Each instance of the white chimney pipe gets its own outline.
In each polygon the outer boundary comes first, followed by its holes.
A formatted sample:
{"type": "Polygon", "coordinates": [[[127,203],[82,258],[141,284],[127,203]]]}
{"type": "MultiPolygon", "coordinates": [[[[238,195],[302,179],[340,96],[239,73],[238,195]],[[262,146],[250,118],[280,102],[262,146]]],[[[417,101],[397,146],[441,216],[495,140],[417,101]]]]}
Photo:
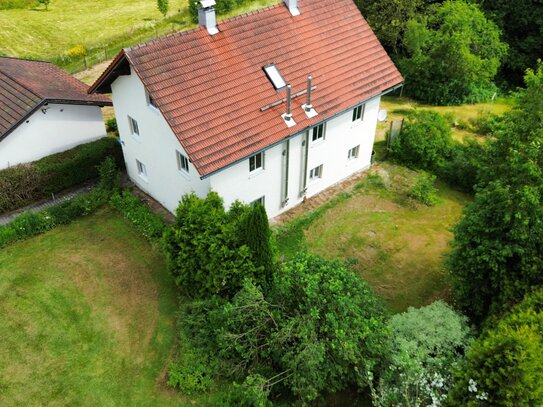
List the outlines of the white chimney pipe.
{"type": "Polygon", "coordinates": [[[292,16],[296,16],[300,15],[300,12],[298,8],[297,1],[298,0],[283,0],[285,4],[289,10],[292,16]]]}
{"type": "Polygon", "coordinates": [[[198,15],[199,25],[205,27],[210,35],[217,34],[219,31],[217,27],[215,9],[215,0],[199,0],[200,6],[198,9],[198,15]]]}

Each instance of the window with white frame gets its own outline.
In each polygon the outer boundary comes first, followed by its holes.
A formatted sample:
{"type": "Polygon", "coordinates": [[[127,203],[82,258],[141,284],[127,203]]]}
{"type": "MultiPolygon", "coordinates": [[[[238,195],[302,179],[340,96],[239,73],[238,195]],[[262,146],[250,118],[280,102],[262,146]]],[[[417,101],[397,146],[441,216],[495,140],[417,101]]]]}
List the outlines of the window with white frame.
{"type": "Polygon", "coordinates": [[[138,124],[136,120],[129,116],[128,117],[129,125],[131,134],[135,135],[139,135],[139,129],[138,124]]]}
{"type": "Polygon", "coordinates": [[[312,129],[312,140],[313,142],[324,139],[324,123],[321,124],[317,126],[312,129]]]}
{"type": "Polygon", "coordinates": [[[265,206],[265,196],[261,196],[261,197],[251,202],[252,207],[253,206],[259,204],[263,206],[265,206]]]}
{"type": "Polygon", "coordinates": [[[323,166],[322,164],[310,170],[309,179],[311,181],[318,180],[316,179],[322,178],[323,166]]]}
{"type": "Polygon", "coordinates": [[[256,170],[265,168],[264,167],[264,154],[265,153],[261,152],[259,153],[254,155],[249,158],[249,168],[250,172],[256,171],[256,170]]]}
{"type": "Polygon", "coordinates": [[[348,150],[348,158],[349,160],[353,159],[358,158],[359,154],[359,150],[360,146],[358,144],[357,146],[352,148],[348,150]]]}
{"type": "Polygon", "coordinates": [[[176,151],[178,170],[187,173],[189,172],[189,161],[187,157],[178,151],[176,151]]]}
{"type": "Polygon", "coordinates": [[[354,121],[363,120],[365,108],[365,105],[360,105],[353,109],[353,114],[352,119],[353,123],[354,121]]]}
{"type": "Polygon", "coordinates": [[[147,172],[145,164],[138,160],[136,160],[138,173],[140,177],[146,180],[147,180],[147,172]]]}

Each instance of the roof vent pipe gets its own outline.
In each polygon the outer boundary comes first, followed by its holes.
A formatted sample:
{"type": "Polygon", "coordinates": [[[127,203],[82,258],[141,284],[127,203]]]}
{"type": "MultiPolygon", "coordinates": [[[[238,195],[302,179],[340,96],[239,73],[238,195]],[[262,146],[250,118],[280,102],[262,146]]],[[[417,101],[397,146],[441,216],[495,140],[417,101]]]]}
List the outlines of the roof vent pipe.
{"type": "Polygon", "coordinates": [[[198,9],[198,17],[199,25],[205,27],[210,35],[217,34],[219,31],[217,27],[215,9],[216,0],[199,0],[200,6],[198,9]]]}
{"type": "Polygon", "coordinates": [[[296,16],[300,15],[300,12],[298,8],[297,1],[298,0],[283,0],[285,4],[289,10],[292,16],[296,16]]]}
{"type": "Polygon", "coordinates": [[[281,116],[287,126],[288,127],[292,127],[297,124],[296,123],[293,118],[292,116],[291,109],[291,86],[289,83],[286,87],[287,95],[286,101],[287,105],[286,113],[282,114],[281,116]]]}
{"type": "Polygon", "coordinates": [[[305,105],[304,106],[304,110],[307,112],[311,111],[313,107],[312,105],[311,96],[312,81],[312,77],[310,74],[307,79],[307,101],[305,105]]]}

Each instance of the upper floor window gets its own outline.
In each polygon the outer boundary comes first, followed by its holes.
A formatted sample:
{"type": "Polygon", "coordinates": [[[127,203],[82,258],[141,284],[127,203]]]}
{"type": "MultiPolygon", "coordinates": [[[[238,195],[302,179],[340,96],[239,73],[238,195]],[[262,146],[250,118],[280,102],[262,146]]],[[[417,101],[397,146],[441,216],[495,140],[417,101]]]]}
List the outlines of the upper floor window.
{"type": "Polygon", "coordinates": [[[323,166],[322,164],[310,170],[309,178],[311,182],[312,181],[321,178],[322,178],[323,166]]]}
{"type": "Polygon", "coordinates": [[[187,157],[178,151],[176,151],[177,161],[178,169],[187,173],[189,172],[189,161],[187,157]]]}
{"type": "Polygon", "coordinates": [[[353,109],[353,113],[352,120],[353,122],[359,120],[363,120],[364,113],[365,109],[365,105],[360,105],[353,109]]]}
{"type": "Polygon", "coordinates": [[[321,124],[317,126],[312,129],[312,141],[323,140],[324,138],[324,123],[321,124]]]}
{"type": "Polygon", "coordinates": [[[135,135],[139,135],[139,129],[138,124],[136,120],[129,116],[128,117],[129,125],[131,134],[135,135]]]}
{"type": "Polygon", "coordinates": [[[249,166],[250,172],[260,169],[263,169],[264,160],[264,156],[263,151],[259,153],[254,155],[249,158],[249,166]]]}
{"type": "Polygon", "coordinates": [[[148,105],[156,109],[157,107],[154,100],[150,94],[148,92],[147,94],[147,101],[148,105]]]}
{"type": "Polygon", "coordinates": [[[359,145],[355,147],[354,147],[349,150],[348,151],[348,158],[349,160],[353,159],[358,158],[359,154],[359,150],[360,146],[359,145]]]}

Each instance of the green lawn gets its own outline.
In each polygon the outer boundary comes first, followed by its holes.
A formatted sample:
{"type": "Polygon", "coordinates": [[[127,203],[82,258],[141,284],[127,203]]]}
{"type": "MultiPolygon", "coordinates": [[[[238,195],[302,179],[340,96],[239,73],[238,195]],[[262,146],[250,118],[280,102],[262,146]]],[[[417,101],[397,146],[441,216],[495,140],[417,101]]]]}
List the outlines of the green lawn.
{"type": "Polygon", "coordinates": [[[303,248],[320,255],[345,261],[366,280],[394,311],[403,311],[409,306],[418,306],[427,304],[438,298],[447,298],[449,294],[449,280],[443,265],[444,255],[448,250],[448,244],[453,236],[450,229],[458,220],[465,204],[469,202],[469,197],[438,183],[440,201],[434,208],[416,204],[406,197],[406,193],[414,181],[417,172],[384,162],[370,170],[370,175],[364,178],[351,190],[338,195],[322,207],[291,222],[278,236],[278,245],[281,253],[288,256],[303,248]]]}
{"type": "MultiPolygon", "coordinates": [[[[0,10],[0,55],[37,58],[55,61],[70,71],[82,70],[84,66],[81,57],[73,61],[63,61],[58,58],[75,46],[81,44],[92,50],[87,61],[90,66],[99,62],[104,56],[104,48],[107,48],[107,57],[111,59],[120,48],[143,42],[166,33],[194,27],[188,16],[188,0],[170,0],[170,12],[166,19],[157,11],[156,0],[52,0],[47,12],[43,8],[0,10]]],[[[232,11],[230,16],[267,6],[278,2],[278,0],[257,0],[232,11]]]]}
{"type": "Polygon", "coordinates": [[[98,213],[34,238],[15,244],[0,251],[0,336],[2,340],[0,355],[0,405],[84,405],[88,406],[129,405],[178,405],[184,401],[165,385],[169,354],[174,350],[176,299],[174,285],[166,269],[162,255],[139,236],[132,226],[119,215],[109,210],[103,210],[98,213]]]}

